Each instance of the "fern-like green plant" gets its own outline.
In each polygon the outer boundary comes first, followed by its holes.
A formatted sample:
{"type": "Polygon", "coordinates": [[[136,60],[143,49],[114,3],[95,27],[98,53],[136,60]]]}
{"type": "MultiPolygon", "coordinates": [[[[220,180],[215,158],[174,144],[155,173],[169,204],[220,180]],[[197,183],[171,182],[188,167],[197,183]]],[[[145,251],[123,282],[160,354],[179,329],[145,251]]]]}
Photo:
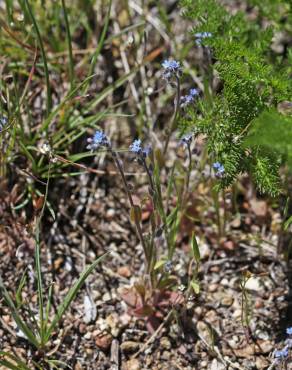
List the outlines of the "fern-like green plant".
{"type": "MultiPolygon", "coordinates": [[[[280,141],[275,147],[270,140],[268,145],[267,138],[274,136],[281,122],[286,122],[282,135],[291,138],[292,129],[287,122],[290,120],[278,114],[276,120],[274,115],[270,116],[269,125],[265,126],[265,140],[256,140],[255,128],[263,125],[264,115],[267,110],[274,109],[285,101],[291,101],[292,95],[292,87],[289,81],[291,53],[278,58],[273,52],[271,46],[275,30],[279,30],[286,27],[280,23],[280,18],[271,15],[268,21],[270,25],[264,29],[260,26],[260,19],[248,20],[246,14],[239,11],[233,14],[217,0],[182,0],[183,14],[194,22],[192,31],[193,36],[208,32],[211,36],[202,39],[200,45],[211,57],[212,61],[208,67],[209,71],[205,77],[205,86],[204,97],[194,109],[189,108],[187,115],[182,116],[180,122],[182,131],[192,129],[198,134],[203,134],[206,138],[208,151],[212,161],[217,161],[223,164],[225,170],[225,174],[221,181],[221,187],[229,186],[241,172],[249,172],[259,191],[275,196],[279,193],[281,189],[278,171],[282,159],[283,150],[279,150],[280,141]],[[220,88],[213,89],[212,77],[215,73],[220,79],[220,88]],[[250,134],[253,129],[253,139],[245,140],[250,134]]],[[[291,12],[291,1],[264,2],[251,1],[250,5],[260,7],[259,15],[269,16],[268,10],[281,8],[281,15],[291,12]]]]}

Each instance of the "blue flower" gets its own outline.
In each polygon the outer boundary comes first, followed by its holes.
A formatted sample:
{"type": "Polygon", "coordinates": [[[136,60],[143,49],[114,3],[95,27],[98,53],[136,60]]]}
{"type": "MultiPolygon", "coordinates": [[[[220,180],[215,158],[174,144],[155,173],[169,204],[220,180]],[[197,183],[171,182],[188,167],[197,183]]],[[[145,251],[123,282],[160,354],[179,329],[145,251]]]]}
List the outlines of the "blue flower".
{"type": "Polygon", "coordinates": [[[219,162],[215,162],[213,165],[213,167],[215,171],[215,176],[219,178],[223,177],[224,173],[225,173],[225,169],[223,165],[219,162]]]}
{"type": "Polygon", "coordinates": [[[197,89],[193,88],[192,90],[191,88],[189,94],[192,96],[197,96],[199,93],[197,89]]]}
{"type": "Polygon", "coordinates": [[[215,169],[219,169],[221,167],[221,163],[220,162],[216,162],[213,164],[213,168],[215,169]]]}
{"type": "Polygon", "coordinates": [[[142,150],[142,152],[144,156],[144,157],[148,157],[150,154],[152,150],[152,149],[151,145],[148,145],[147,147],[142,150]]]}
{"type": "Polygon", "coordinates": [[[170,273],[173,269],[173,265],[172,261],[169,260],[165,262],[164,265],[164,270],[166,273],[170,273]]]}
{"type": "Polygon", "coordinates": [[[283,359],[282,360],[286,358],[286,356],[287,358],[289,353],[287,348],[285,348],[281,350],[276,350],[274,353],[274,357],[279,359],[283,359]]]}
{"type": "Polygon", "coordinates": [[[162,63],[162,67],[167,70],[169,70],[176,71],[180,69],[180,62],[173,60],[166,60],[162,63]]]}
{"type": "Polygon", "coordinates": [[[190,145],[191,141],[192,141],[193,133],[190,133],[186,134],[181,138],[180,143],[182,145],[186,147],[190,145]]]}
{"type": "Polygon", "coordinates": [[[196,33],[195,36],[196,40],[195,41],[198,46],[200,46],[202,43],[203,39],[207,38],[212,36],[212,33],[208,32],[198,32],[200,33],[196,33]]]}
{"type": "Polygon", "coordinates": [[[3,129],[4,131],[4,129],[8,122],[6,117],[0,117],[0,133],[3,129]]]}
{"type": "Polygon", "coordinates": [[[140,139],[136,139],[130,146],[129,148],[131,152],[136,154],[139,155],[143,155],[144,158],[148,157],[152,150],[152,149],[151,145],[149,145],[144,148],[143,149],[142,143],[140,139]]]}
{"type": "Polygon", "coordinates": [[[142,152],[141,140],[140,139],[136,139],[130,146],[130,148],[129,146],[131,152],[138,154],[142,152]]]}
{"type": "Polygon", "coordinates": [[[167,59],[169,60],[165,60],[162,64],[163,70],[164,68],[163,74],[163,78],[167,80],[170,80],[173,76],[179,77],[182,71],[181,67],[180,62],[173,60],[167,59]]]}
{"type": "Polygon", "coordinates": [[[99,130],[97,130],[92,138],[88,138],[87,141],[89,144],[87,147],[87,149],[89,149],[93,151],[97,149],[101,146],[109,146],[110,144],[110,142],[106,135],[101,131],[99,130]]]}
{"type": "Polygon", "coordinates": [[[292,335],[292,327],[288,327],[286,330],[287,335],[292,335]]]}
{"type": "Polygon", "coordinates": [[[180,101],[180,107],[183,108],[184,108],[195,101],[195,98],[198,94],[198,90],[194,88],[192,90],[191,88],[188,95],[181,96],[180,101]]]}

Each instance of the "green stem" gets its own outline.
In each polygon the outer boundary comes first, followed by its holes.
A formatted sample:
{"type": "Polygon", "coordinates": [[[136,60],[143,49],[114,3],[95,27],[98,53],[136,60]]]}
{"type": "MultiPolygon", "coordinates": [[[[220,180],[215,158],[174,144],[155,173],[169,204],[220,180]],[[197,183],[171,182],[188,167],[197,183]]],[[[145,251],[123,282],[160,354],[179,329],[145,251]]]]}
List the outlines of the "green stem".
{"type": "Polygon", "coordinates": [[[180,82],[179,77],[176,77],[177,83],[177,87],[176,104],[175,111],[173,117],[170,129],[169,130],[166,139],[164,148],[163,153],[165,155],[167,151],[171,135],[176,127],[176,124],[180,108],[180,94],[181,96],[180,87],[180,82]]]}
{"type": "MultiPolygon", "coordinates": [[[[129,200],[130,206],[133,207],[135,206],[134,203],[131,192],[128,185],[126,178],[124,174],[124,171],[120,162],[120,160],[116,152],[115,153],[111,147],[110,150],[114,162],[121,176],[124,187],[129,200]]],[[[150,264],[149,257],[147,251],[147,247],[144,239],[143,234],[140,223],[135,214],[134,220],[138,236],[142,245],[146,261],[146,269],[148,274],[149,272],[150,264]]]]}
{"type": "Polygon", "coordinates": [[[74,87],[74,65],[72,49],[72,41],[71,36],[69,23],[68,19],[67,12],[65,4],[65,0],[62,0],[62,6],[64,14],[65,24],[66,29],[68,46],[69,56],[69,73],[71,89],[75,88],[74,87]]]}
{"type": "Polygon", "coordinates": [[[48,195],[50,177],[51,165],[51,161],[49,161],[48,176],[45,193],[43,205],[38,219],[36,223],[36,247],[35,258],[37,277],[37,284],[38,296],[39,306],[40,328],[41,346],[44,347],[45,345],[45,335],[46,335],[45,331],[46,323],[44,319],[44,303],[43,296],[42,275],[41,271],[40,248],[40,225],[44,212],[48,195]]]}
{"type": "Polygon", "coordinates": [[[9,24],[13,22],[13,14],[11,1],[7,0],[5,0],[6,10],[7,15],[7,19],[9,24]]]}
{"type": "Polygon", "coordinates": [[[189,162],[188,169],[186,177],[186,184],[184,198],[182,204],[183,208],[186,204],[189,190],[190,179],[190,175],[192,170],[192,156],[191,151],[190,144],[187,144],[187,148],[188,152],[189,162]]]}
{"type": "Polygon", "coordinates": [[[38,41],[41,51],[44,67],[45,76],[47,93],[47,116],[48,116],[51,110],[52,106],[51,87],[50,89],[49,72],[47,62],[47,60],[45,52],[44,47],[39,29],[28,0],[24,0],[29,14],[34,27],[36,32],[38,41]]]}
{"type": "Polygon", "coordinates": [[[219,200],[219,192],[214,190],[213,191],[213,197],[215,209],[217,221],[218,233],[218,234],[219,239],[222,235],[222,229],[220,213],[219,200]]]}

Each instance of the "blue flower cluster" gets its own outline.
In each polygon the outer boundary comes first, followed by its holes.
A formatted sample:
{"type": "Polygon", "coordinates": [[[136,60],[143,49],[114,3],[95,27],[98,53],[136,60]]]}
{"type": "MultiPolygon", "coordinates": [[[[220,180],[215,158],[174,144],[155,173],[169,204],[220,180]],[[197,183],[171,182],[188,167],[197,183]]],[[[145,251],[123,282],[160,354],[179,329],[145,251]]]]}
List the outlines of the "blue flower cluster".
{"type": "Polygon", "coordinates": [[[287,335],[289,336],[287,340],[286,338],[285,344],[286,343],[285,347],[280,350],[275,350],[274,352],[274,356],[277,360],[281,361],[285,361],[289,355],[289,349],[291,349],[292,347],[292,327],[288,327],[286,330],[287,335]]]}
{"type": "Polygon", "coordinates": [[[198,46],[201,46],[202,45],[202,41],[206,38],[208,38],[212,36],[212,33],[208,32],[199,32],[201,33],[196,33],[195,36],[195,41],[198,46]]]}
{"type": "Polygon", "coordinates": [[[88,138],[87,141],[89,143],[87,147],[88,150],[89,148],[92,152],[93,151],[97,149],[102,146],[107,147],[111,146],[110,145],[110,142],[106,135],[100,130],[97,130],[92,138],[88,138]]]}
{"type": "Polygon", "coordinates": [[[8,122],[6,117],[0,117],[0,133],[3,129],[4,131],[4,129],[8,122]]]}
{"type": "Polygon", "coordinates": [[[137,155],[142,155],[145,157],[149,156],[150,153],[152,149],[150,145],[144,148],[143,149],[142,143],[140,139],[136,139],[130,146],[129,148],[131,152],[137,155]]]}
{"type": "Polygon", "coordinates": [[[164,270],[166,273],[170,273],[173,269],[173,264],[171,260],[169,260],[165,262],[164,265],[164,270]]]}
{"type": "Polygon", "coordinates": [[[222,178],[224,176],[225,170],[224,166],[219,162],[215,162],[213,165],[213,167],[215,171],[215,176],[219,178],[222,178]]]}
{"type": "Polygon", "coordinates": [[[184,108],[190,104],[194,102],[196,95],[197,97],[199,93],[197,89],[193,88],[192,90],[191,88],[188,95],[181,96],[180,101],[180,107],[183,108],[184,108]]]}
{"type": "Polygon", "coordinates": [[[287,358],[289,353],[288,348],[285,348],[281,350],[276,350],[274,353],[274,357],[278,359],[282,359],[282,360],[286,358],[286,356],[287,358]]]}
{"type": "Polygon", "coordinates": [[[180,62],[173,60],[167,59],[169,60],[165,60],[162,64],[163,70],[164,68],[163,74],[163,78],[167,80],[167,81],[171,80],[171,78],[175,77],[179,78],[181,76],[182,70],[180,63],[180,62]]]}
{"type": "Polygon", "coordinates": [[[140,139],[136,139],[130,146],[129,148],[131,152],[135,153],[136,154],[141,153],[142,151],[141,141],[140,139]]]}
{"type": "Polygon", "coordinates": [[[188,147],[190,144],[192,140],[193,134],[194,133],[187,133],[189,134],[185,134],[182,138],[181,137],[180,144],[186,147],[188,147]]]}

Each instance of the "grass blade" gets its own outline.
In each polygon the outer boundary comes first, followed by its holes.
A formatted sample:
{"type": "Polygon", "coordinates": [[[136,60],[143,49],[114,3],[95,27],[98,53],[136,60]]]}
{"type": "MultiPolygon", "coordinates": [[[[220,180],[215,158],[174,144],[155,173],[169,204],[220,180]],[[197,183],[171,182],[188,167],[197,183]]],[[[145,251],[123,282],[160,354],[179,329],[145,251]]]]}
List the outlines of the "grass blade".
{"type": "Polygon", "coordinates": [[[73,98],[75,94],[81,90],[86,83],[94,77],[97,75],[93,75],[88,77],[71,91],[67,94],[64,98],[56,107],[44,121],[40,129],[40,131],[47,130],[51,122],[56,116],[58,113],[65,105],[67,103],[73,98]]]}
{"type": "Polygon", "coordinates": [[[46,333],[45,340],[45,344],[49,339],[56,326],[71,303],[74,299],[87,278],[96,267],[98,264],[108,253],[106,253],[93,262],[90,266],[83,271],[78,279],[75,283],[70,289],[63,301],[58,308],[57,312],[51,324],[46,333]]]}
{"type": "Polygon", "coordinates": [[[47,60],[40,32],[31,7],[28,0],[24,0],[29,14],[32,22],[35,29],[39,45],[41,52],[44,65],[44,69],[46,82],[47,96],[47,116],[48,116],[51,110],[52,106],[52,101],[50,84],[49,79],[49,73],[48,69],[47,60]]]}
{"type": "Polygon", "coordinates": [[[31,343],[38,349],[40,345],[33,332],[32,331],[26,324],[22,319],[18,313],[18,312],[14,304],[12,299],[5,286],[1,277],[0,275],[0,292],[4,299],[7,305],[10,309],[11,314],[18,327],[24,334],[31,343]]]}
{"type": "Polygon", "coordinates": [[[2,361],[6,362],[6,366],[10,365],[9,369],[24,370],[32,370],[28,367],[27,367],[25,363],[17,357],[7,352],[1,351],[0,352],[0,357],[7,357],[16,362],[17,363],[17,367],[13,364],[12,364],[8,361],[4,359],[2,360],[0,360],[0,364],[4,365],[3,364],[2,361]]]}
{"type": "Polygon", "coordinates": [[[94,71],[97,59],[103,47],[105,41],[105,37],[107,32],[109,23],[111,8],[112,4],[112,0],[110,0],[109,3],[108,10],[106,16],[104,25],[98,45],[95,52],[94,53],[91,62],[90,72],[89,75],[91,75],[95,72],[94,71]]]}
{"type": "Polygon", "coordinates": [[[19,285],[17,289],[15,298],[16,300],[16,306],[18,310],[22,305],[23,304],[21,294],[23,288],[25,284],[27,279],[26,275],[27,271],[27,269],[25,269],[24,273],[22,275],[19,285]]]}
{"type": "Polygon", "coordinates": [[[37,225],[36,238],[35,259],[36,276],[37,280],[38,301],[39,305],[40,335],[42,344],[43,344],[44,332],[44,316],[43,318],[44,312],[43,290],[42,283],[41,265],[40,260],[40,251],[39,230],[39,225],[37,225]]]}
{"type": "Polygon", "coordinates": [[[45,313],[45,319],[44,328],[46,332],[47,330],[48,323],[49,319],[49,316],[51,308],[52,299],[53,285],[52,283],[49,288],[48,300],[47,301],[45,313]]]}
{"type": "Polygon", "coordinates": [[[17,366],[19,365],[15,365],[8,361],[4,359],[2,360],[0,360],[0,365],[4,366],[6,369],[17,370],[23,370],[17,366]]]}
{"type": "Polygon", "coordinates": [[[72,43],[70,29],[67,13],[66,7],[65,4],[65,0],[62,0],[62,6],[64,14],[65,24],[66,29],[68,46],[69,56],[69,74],[71,89],[73,89],[74,85],[74,66],[72,48],[72,43]]]}

